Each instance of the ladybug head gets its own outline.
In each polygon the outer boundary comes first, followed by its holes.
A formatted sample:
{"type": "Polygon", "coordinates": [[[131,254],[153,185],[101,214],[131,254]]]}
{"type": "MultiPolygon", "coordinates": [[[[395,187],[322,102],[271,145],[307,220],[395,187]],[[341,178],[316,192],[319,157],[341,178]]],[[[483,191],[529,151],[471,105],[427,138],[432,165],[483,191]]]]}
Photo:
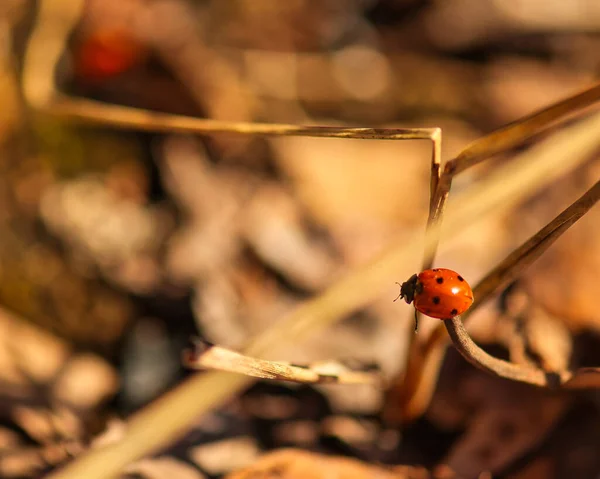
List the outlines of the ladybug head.
{"type": "Polygon", "coordinates": [[[418,278],[417,274],[413,274],[408,280],[401,285],[400,298],[404,299],[408,304],[412,303],[414,299],[418,285],[418,278]]]}

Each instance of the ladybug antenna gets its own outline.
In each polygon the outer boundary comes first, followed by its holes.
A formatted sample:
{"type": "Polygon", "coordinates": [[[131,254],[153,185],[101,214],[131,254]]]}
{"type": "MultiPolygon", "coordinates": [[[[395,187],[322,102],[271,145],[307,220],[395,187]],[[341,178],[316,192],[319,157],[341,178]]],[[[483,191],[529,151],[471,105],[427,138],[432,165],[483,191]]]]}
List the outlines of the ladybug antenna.
{"type": "Polygon", "coordinates": [[[392,301],[395,302],[399,299],[402,298],[403,294],[402,293],[402,287],[401,283],[397,282],[394,283],[398,285],[399,287],[400,285],[401,290],[399,294],[396,298],[392,301]]]}

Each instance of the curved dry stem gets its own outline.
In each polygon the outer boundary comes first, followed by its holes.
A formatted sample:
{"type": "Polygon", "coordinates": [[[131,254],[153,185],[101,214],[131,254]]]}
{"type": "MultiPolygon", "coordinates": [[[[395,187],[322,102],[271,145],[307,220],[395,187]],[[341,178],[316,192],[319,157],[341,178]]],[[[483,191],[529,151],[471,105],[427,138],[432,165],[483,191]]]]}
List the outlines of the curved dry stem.
{"type": "Polygon", "coordinates": [[[537,368],[516,364],[493,357],[487,353],[474,343],[465,329],[460,316],[450,319],[444,320],[444,325],[454,346],[464,358],[476,367],[482,370],[503,378],[536,386],[543,387],[556,388],[571,378],[571,374],[567,372],[557,373],[549,373],[537,368]]]}
{"type": "Polygon", "coordinates": [[[573,372],[565,371],[548,372],[535,367],[524,365],[519,365],[493,357],[476,345],[467,333],[460,316],[444,321],[444,325],[454,346],[465,359],[476,367],[499,377],[540,387],[552,389],[580,390],[585,389],[600,389],[600,368],[588,367],[579,369],[573,372]]]}
{"type": "MultiPolygon", "coordinates": [[[[522,271],[530,265],[538,258],[563,234],[595,205],[600,199],[600,181],[598,181],[588,191],[508,256],[483,278],[473,289],[476,302],[464,316],[466,322],[471,314],[482,304],[503,287],[520,275],[522,271]]],[[[391,401],[397,401],[401,404],[391,404],[386,412],[386,417],[393,422],[409,420],[422,414],[429,403],[438,377],[444,351],[448,341],[443,325],[439,325],[432,333],[424,345],[414,347],[409,358],[405,377],[390,392],[391,401]]],[[[582,378],[573,383],[579,385],[586,383],[582,378]]]]}

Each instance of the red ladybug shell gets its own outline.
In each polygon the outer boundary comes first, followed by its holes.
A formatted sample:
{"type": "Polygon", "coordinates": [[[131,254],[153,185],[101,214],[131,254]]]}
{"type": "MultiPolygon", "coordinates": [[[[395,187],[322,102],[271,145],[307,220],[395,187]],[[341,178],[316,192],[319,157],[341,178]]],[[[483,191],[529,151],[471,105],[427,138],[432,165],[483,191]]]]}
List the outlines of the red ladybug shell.
{"type": "Polygon", "coordinates": [[[407,303],[414,302],[414,307],[420,312],[428,316],[440,319],[449,319],[463,313],[472,305],[474,297],[471,288],[461,275],[454,271],[442,268],[428,269],[413,276],[401,286],[401,295],[407,303]]]}
{"type": "Polygon", "coordinates": [[[86,36],[76,48],[74,57],[75,71],[78,78],[90,82],[96,82],[109,79],[122,73],[140,63],[143,59],[145,52],[145,47],[130,34],[122,30],[107,28],[99,28],[86,36]]]}

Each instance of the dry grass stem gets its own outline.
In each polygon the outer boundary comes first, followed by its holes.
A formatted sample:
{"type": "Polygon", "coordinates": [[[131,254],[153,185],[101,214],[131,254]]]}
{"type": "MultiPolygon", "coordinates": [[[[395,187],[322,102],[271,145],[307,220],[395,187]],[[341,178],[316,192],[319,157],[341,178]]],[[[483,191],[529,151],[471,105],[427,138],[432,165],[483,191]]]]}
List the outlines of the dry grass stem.
{"type": "Polygon", "coordinates": [[[477,346],[469,336],[459,316],[455,318],[444,320],[444,324],[447,330],[452,342],[455,347],[465,359],[475,366],[487,372],[504,378],[537,386],[544,387],[557,387],[569,378],[569,374],[565,372],[561,374],[555,373],[548,373],[540,369],[523,365],[519,365],[493,357],[477,346]]]}
{"type": "Polygon", "coordinates": [[[520,365],[496,358],[487,353],[474,343],[468,334],[461,320],[459,316],[444,321],[444,324],[455,347],[465,359],[478,368],[499,377],[540,387],[544,387],[552,389],[564,389],[575,390],[600,388],[600,368],[583,368],[574,372],[566,371],[546,371],[539,368],[526,365],[520,365]]]}
{"type": "Polygon", "coordinates": [[[304,126],[280,124],[266,124],[246,122],[232,122],[190,117],[150,111],[128,107],[107,104],[95,101],[58,95],[45,110],[49,113],[73,120],[100,125],[158,132],[174,132],[198,134],[231,133],[250,135],[293,136],[357,139],[402,140],[416,140],[420,139],[433,140],[439,138],[439,128],[365,128],[322,126],[304,126]]]}
{"type": "Polygon", "coordinates": [[[509,150],[538,134],[560,121],[564,121],[578,111],[589,107],[600,100],[600,82],[587,89],[509,124],[475,141],[462,150],[456,158],[447,162],[444,169],[444,174],[455,175],[489,157],[509,150]]]}
{"type": "Polygon", "coordinates": [[[339,384],[366,384],[381,385],[383,379],[378,374],[349,370],[338,362],[328,362],[314,363],[309,366],[294,365],[289,363],[270,361],[243,355],[228,349],[210,343],[198,338],[191,349],[185,352],[183,356],[183,362],[185,366],[195,369],[210,369],[236,373],[263,379],[278,380],[312,384],[316,383],[339,384]]]}

